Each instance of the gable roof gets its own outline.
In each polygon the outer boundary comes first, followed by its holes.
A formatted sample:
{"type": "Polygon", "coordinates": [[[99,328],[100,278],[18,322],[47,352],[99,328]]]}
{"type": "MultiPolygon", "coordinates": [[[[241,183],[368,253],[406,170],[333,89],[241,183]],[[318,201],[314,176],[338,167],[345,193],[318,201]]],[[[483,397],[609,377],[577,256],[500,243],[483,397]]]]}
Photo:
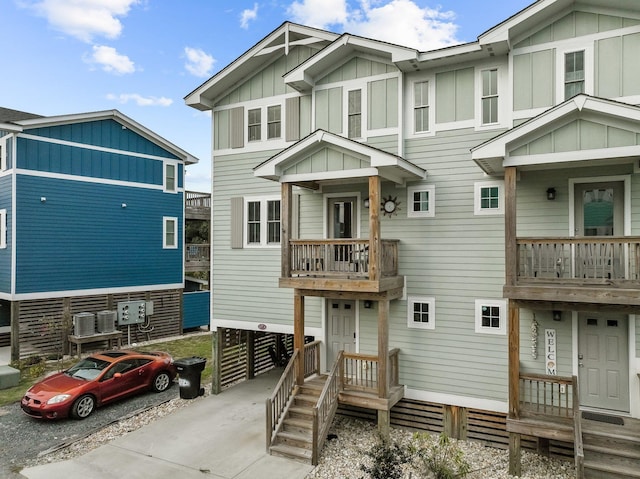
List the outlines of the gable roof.
{"type": "Polygon", "coordinates": [[[9,123],[18,127],[18,131],[23,131],[28,129],[68,124],[112,119],[127,128],[170,152],[182,160],[187,164],[194,164],[198,162],[198,158],[194,156],[145,127],[123,114],[117,110],[102,111],[54,116],[45,117],[27,114],[32,118],[15,119],[9,123]]]}
{"type": "Polygon", "coordinates": [[[30,113],[24,112],[3,107],[0,107],[0,122],[3,123],[7,122],[12,122],[18,120],[30,119],[35,118],[42,118],[42,116],[30,113]]]}
{"type": "Polygon", "coordinates": [[[290,182],[300,186],[309,187],[323,181],[350,180],[372,176],[379,176],[384,179],[400,184],[408,180],[418,180],[426,177],[426,170],[398,156],[356,141],[319,129],[293,145],[278,153],[266,161],[254,168],[254,176],[281,182],[290,182]],[[286,170],[301,161],[326,148],[339,151],[360,160],[366,167],[344,170],[339,169],[292,174],[287,174],[286,170]]]}
{"type": "Polygon", "coordinates": [[[554,164],[559,165],[578,161],[611,160],[630,162],[640,157],[640,107],[601,98],[580,94],[497,136],[471,149],[472,159],[489,175],[503,174],[505,167],[533,168],[537,166],[554,164]],[[581,120],[594,121],[616,128],[624,127],[637,134],[636,144],[614,145],[603,144],[569,151],[550,151],[543,154],[514,154],[516,149],[527,141],[535,140],[545,134],[556,131],[570,122],[581,120]]]}
{"type": "Polygon", "coordinates": [[[299,45],[307,45],[320,44],[324,46],[336,39],[338,35],[330,32],[289,22],[285,22],[234,61],[190,93],[184,98],[187,105],[203,111],[210,110],[219,98],[223,96],[231,89],[280,56],[282,52],[288,53],[289,48],[299,45]]]}

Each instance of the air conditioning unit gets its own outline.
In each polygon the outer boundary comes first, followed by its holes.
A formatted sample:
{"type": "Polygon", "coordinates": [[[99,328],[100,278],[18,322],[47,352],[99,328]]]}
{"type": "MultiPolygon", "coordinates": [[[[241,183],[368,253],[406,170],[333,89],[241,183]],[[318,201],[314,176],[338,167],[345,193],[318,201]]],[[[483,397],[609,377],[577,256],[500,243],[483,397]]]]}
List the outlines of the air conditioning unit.
{"type": "Polygon", "coordinates": [[[95,334],[95,315],[92,313],[84,312],[73,315],[74,336],[89,336],[95,334]]]}
{"type": "Polygon", "coordinates": [[[97,331],[100,333],[107,333],[115,331],[116,327],[117,311],[104,310],[97,312],[97,331]]]}

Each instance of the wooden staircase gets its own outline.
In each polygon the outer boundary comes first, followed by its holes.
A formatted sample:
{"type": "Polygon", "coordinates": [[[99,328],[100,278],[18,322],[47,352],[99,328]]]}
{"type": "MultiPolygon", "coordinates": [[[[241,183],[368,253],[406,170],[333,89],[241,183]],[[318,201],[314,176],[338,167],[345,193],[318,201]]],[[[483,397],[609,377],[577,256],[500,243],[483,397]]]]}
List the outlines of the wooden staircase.
{"type": "Polygon", "coordinates": [[[588,479],[640,479],[640,421],[629,418],[624,418],[625,425],[621,426],[583,419],[582,425],[583,431],[584,463],[584,477],[588,479]]]}
{"type": "Polygon", "coordinates": [[[314,418],[314,411],[327,379],[326,374],[310,378],[294,392],[291,404],[285,414],[281,428],[276,434],[273,442],[269,449],[271,454],[285,457],[306,463],[312,463],[314,440],[313,436],[314,418]]]}

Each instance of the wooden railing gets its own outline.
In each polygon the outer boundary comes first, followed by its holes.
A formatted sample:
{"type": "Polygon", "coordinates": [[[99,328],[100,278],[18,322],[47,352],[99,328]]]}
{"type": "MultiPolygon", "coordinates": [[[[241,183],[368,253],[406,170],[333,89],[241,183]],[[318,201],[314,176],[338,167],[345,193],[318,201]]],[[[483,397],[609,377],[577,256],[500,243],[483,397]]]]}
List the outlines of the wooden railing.
{"type": "Polygon", "coordinates": [[[579,405],[580,404],[578,382],[577,376],[573,376],[572,379],[573,403],[574,438],[574,452],[576,472],[576,479],[584,479],[584,451],[581,422],[581,415],[579,405]]]}
{"type": "MultiPolygon", "coordinates": [[[[340,369],[341,389],[345,391],[359,391],[378,395],[381,378],[379,378],[379,360],[378,356],[344,352],[343,351],[340,369]]],[[[398,361],[399,353],[399,349],[395,348],[389,352],[389,360],[388,364],[389,374],[389,386],[397,386],[399,383],[399,366],[398,361]]]]}
{"type": "Polygon", "coordinates": [[[305,357],[304,366],[305,369],[304,374],[305,378],[309,377],[315,374],[320,374],[320,349],[321,341],[316,340],[311,342],[304,345],[304,359],[305,357]]]}
{"type": "MultiPolygon", "coordinates": [[[[328,239],[326,240],[290,240],[290,256],[291,260],[290,271],[291,276],[313,276],[334,277],[369,278],[369,239],[328,239]]],[[[396,276],[398,271],[398,240],[381,240],[381,276],[396,276]]]]}
{"type": "Polygon", "coordinates": [[[333,366],[318,400],[316,405],[313,410],[313,432],[312,465],[318,464],[319,454],[338,406],[338,398],[340,390],[340,364],[342,364],[342,359],[343,351],[340,351],[337,359],[333,366]]]}
{"type": "Polygon", "coordinates": [[[268,451],[282,425],[285,414],[293,400],[294,394],[296,387],[296,371],[298,367],[299,359],[299,350],[295,350],[281,377],[275,388],[274,392],[271,397],[266,399],[266,427],[267,451],[268,451]]]}
{"type": "Polygon", "coordinates": [[[594,284],[627,283],[634,282],[640,284],[640,237],[623,237],[597,237],[529,238],[517,238],[517,273],[519,281],[539,281],[560,280],[594,284]]]}
{"type": "Polygon", "coordinates": [[[185,262],[196,261],[210,261],[210,244],[185,244],[185,262]]]}
{"type": "Polygon", "coordinates": [[[566,377],[536,374],[520,374],[520,410],[524,413],[529,413],[572,418],[574,414],[574,404],[577,391],[572,377],[566,377]]]}
{"type": "Polygon", "coordinates": [[[198,192],[186,191],[185,196],[185,207],[204,208],[211,208],[211,194],[198,192]]]}

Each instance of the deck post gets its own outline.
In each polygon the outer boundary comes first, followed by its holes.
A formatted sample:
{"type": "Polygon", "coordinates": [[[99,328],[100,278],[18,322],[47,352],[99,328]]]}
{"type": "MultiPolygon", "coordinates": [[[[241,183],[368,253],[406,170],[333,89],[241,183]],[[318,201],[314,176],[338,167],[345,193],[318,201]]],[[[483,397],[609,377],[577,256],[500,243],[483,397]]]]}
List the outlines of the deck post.
{"type": "Polygon", "coordinates": [[[246,331],[246,342],[247,346],[246,351],[247,358],[246,365],[246,375],[248,379],[254,379],[255,375],[255,335],[254,331],[246,331]]]}
{"type": "Polygon", "coordinates": [[[369,280],[376,281],[380,280],[381,270],[381,247],[380,224],[381,185],[380,176],[369,176],[369,255],[369,280]]]}
{"type": "MultiPolygon", "coordinates": [[[[388,319],[389,311],[389,300],[382,300],[378,302],[378,396],[381,398],[388,398],[389,394],[389,343],[388,345],[389,329],[388,319]]],[[[390,409],[378,410],[378,431],[384,437],[389,437],[390,431],[390,409]]]]}
{"type": "Polygon", "coordinates": [[[521,435],[516,433],[509,433],[509,474],[513,476],[521,476],[521,435]]]}
{"type": "Polygon", "coordinates": [[[10,339],[11,361],[19,361],[20,357],[20,311],[20,301],[11,301],[11,328],[10,339]]]}
{"type": "Polygon", "coordinates": [[[517,259],[517,239],[516,222],[517,218],[516,203],[516,182],[517,172],[515,167],[506,167],[504,181],[505,189],[505,251],[505,282],[507,286],[514,286],[516,283],[518,264],[517,259]]]}
{"type": "Polygon", "coordinates": [[[298,368],[296,372],[296,384],[300,386],[304,384],[305,359],[304,348],[304,297],[299,290],[295,290],[294,295],[294,351],[298,349],[298,368]]]}
{"type": "Polygon", "coordinates": [[[222,347],[222,342],[221,338],[223,335],[221,332],[222,328],[217,328],[212,331],[212,370],[213,372],[212,377],[211,394],[219,394],[221,391],[221,369],[222,347]]]}
{"type": "Polygon", "coordinates": [[[292,217],[292,183],[283,183],[281,186],[281,256],[281,277],[286,278],[291,277],[291,250],[290,246],[292,217]]]}

